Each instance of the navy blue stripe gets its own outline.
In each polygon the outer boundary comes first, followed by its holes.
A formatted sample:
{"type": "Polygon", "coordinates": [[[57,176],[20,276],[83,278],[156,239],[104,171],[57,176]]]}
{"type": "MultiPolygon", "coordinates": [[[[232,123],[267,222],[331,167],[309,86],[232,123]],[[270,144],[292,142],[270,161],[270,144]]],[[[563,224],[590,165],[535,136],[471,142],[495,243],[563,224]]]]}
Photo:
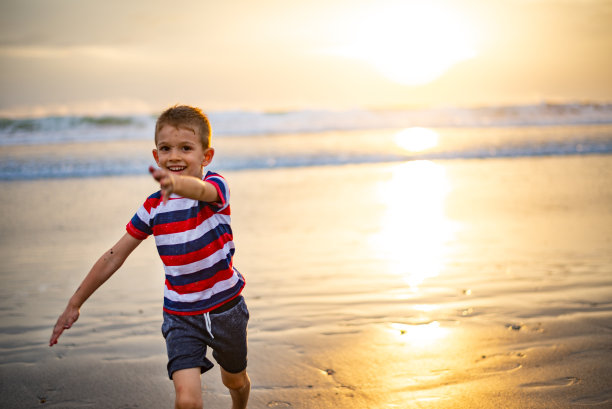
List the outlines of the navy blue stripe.
{"type": "Polygon", "coordinates": [[[136,213],[131,220],[132,225],[138,230],[146,234],[150,235],[152,234],[152,230],[145,222],[144,223],[136,213]]]}
{"type": "Polygon", "coordinates": [[[180,312],[185,312],[205,310],[213,307],[237,295],[241,290],[244,284],[244,281],[239,281],[234,287],[214,295],[211,299],[194,302],[180,302],[172,301],[164,297],[164,307],[170,310],[180,312]]]}
{"type": "Polygon", "coordinates": [[[185,221],[197,217],[200,210],[200,206],[196,205],[188,209],[181,210],[177,210],[169,212],[160,213],[156,214],[152,221],[152,225],[156,225],[169,223],[176,222],[180,222],[185,221]]]}
{"type": "Polygon", "coordinates": [[[215,206],[213,206],[206,202],[197,202],[195,205],[188,209],[178,210],[167,212],[159,213],[154,216],[151,222],[153,226],[154,225],[170,223],[177,222],[182,222],[197,217],[201,210],[206,207],[213,209],[215,212],[218,208],[215,206]]]}
{"type": "Polygon", "coordinates": [[[231,251],[226,258],[221,260],[212,266],[193,273],[176,276],[165,275],[171,286],[179,286],[191,284],[197,282],[211,278],[219,271],[227,270],[231,266],[234,249],[231,249],[231,251]]]}
{"type": "Polygon", "coordinates": [[[188,254],[189,253],[200,250],[216,240],[222,235],[227,233],[231,234],[232,232],[230,225],[226,224],[222,224],[209,231],[199,238],[185,243],[165,245],[158,245],[157,248],[160,256],[172,256],[188,254]]]}
{"type": "Polygon", "coordinates": [[[224,178],[218,173],[210,171],[207,171],[207,173],[204,179],[205,180],[207,180],[209,178],[214,177],[218,178],[222,180],[224,180],[224,178]]]}
{"type": "Polygon", "coordinates": [[[214,183],[217,187],[218,185],[220,192],[222,199],[222,200],[225,204],[227,197],[227,187],[225,183],[223,182],[225,182],[220,176],[214,175],[209,178],[205,179],[210,183],[214,183]]]}

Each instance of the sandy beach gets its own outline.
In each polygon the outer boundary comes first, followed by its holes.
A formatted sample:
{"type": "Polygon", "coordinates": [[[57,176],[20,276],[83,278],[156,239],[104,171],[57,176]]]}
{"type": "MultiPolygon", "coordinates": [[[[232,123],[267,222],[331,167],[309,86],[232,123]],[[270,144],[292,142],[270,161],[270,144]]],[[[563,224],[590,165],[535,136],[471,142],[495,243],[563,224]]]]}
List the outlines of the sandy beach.
{"type": "MultiPolygon", "coordinates": [[[[421,161],[224,172],[232,190],[232,219],[237,249],[235,263],[247,280],[245,295],[252,317],[249,326],[249,373],[253,383],[250,408],[611,408],[612,402],[612,156],[583,156],[421,161]]],[[[157,188],[148,175],[118,177],[2,182],[1,258],[0,385],[2,408],[172,408],[173,388],[165,373],[165,345],[160,332],[163,270],[151,239],[139,247],[118,273],[83,306],[80,319],[52,349],[47,346],[55,319],[94,261],[124,233],[124,227],[144,198],[157,188]]],[[[216,368],[203,376],[205,408],[229,408],[231,402],[216,368]]]]}

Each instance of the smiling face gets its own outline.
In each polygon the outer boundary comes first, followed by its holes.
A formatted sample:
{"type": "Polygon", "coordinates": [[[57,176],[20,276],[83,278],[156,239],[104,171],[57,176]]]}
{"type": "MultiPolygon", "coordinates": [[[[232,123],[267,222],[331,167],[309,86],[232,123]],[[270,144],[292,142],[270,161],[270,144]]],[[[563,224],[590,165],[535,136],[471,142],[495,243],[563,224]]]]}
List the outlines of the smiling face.
{"type": "Polygon", "coordinates": [[[193,130],[185,128],[179,128],[169,125],[164,125],[158,133],[156,140],[156,149],[153,150],[153,155],[159,167],[184,176],[191,176],[202,178],[203,172],[203,167],[210,163],[214,154],[214,148],[209,148],[205,149],[202,144],[201,139],[193,130]]]}

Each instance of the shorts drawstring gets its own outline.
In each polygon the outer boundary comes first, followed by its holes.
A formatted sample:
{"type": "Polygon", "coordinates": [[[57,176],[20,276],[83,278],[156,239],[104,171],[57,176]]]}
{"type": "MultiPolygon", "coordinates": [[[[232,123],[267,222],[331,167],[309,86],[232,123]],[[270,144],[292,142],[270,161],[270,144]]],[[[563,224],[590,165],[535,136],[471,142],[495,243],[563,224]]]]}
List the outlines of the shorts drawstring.
{"type": "Polygon", "coordinates": [[[214,340],[214,336],[212,332],[212,329],[210,317],[210,313],[208,312],[207,311],[204,315],[205,322],[207,331],[208,331],[212,339],[213,338],[214,340]]]}

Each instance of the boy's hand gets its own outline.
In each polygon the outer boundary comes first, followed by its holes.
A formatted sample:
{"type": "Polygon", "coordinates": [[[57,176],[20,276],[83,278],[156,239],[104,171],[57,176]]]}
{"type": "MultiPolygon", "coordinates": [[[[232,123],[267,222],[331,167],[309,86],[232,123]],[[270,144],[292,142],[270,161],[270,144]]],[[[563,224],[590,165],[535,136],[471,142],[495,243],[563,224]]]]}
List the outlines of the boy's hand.
{"type": "Polygon", "coordinates": [[[79,309],[70,305],[68,305],[63,313],[59,317],[53,330],[53,332],[49,342],[49,347],[57,344],[59,336],[62,334],[65,329],[69,329],[78,319],[80,314],[79,309]]]}
{"type": "Polygon", "coordinates": [[[175,176],[170,172],[164,169],[158,168],[157,169],[150,165],[149,171],[155,180],[160,183],[162,198],[163,203],[166,204],[171,194],[174,190],[176,181],[175,176]]]}

